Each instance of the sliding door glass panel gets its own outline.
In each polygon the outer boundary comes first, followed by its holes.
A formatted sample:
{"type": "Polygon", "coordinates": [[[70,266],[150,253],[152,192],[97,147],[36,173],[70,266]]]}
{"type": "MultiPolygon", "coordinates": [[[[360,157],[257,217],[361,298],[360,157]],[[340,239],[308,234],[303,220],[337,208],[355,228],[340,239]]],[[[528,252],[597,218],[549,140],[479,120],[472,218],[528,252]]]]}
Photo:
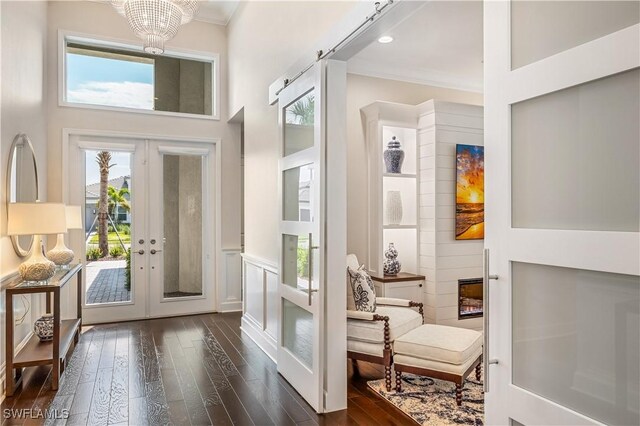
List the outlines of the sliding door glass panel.
{"type": "Polygon", "coordinates": [[[163,155],[163,221],[164,240],[150,245],[150,250],[162,250],[163,259],[164,269],[164,298],[196,296],[202,295],[203,283],[203,218],[202,201],[203,185],[202,178],[203,160],[201,156],[178,155],[163,155]]]}
{"type": "Polygon", "coordinates": [[[313,222],[312,214],[314,201],[313,196],[313,164],[308,164],[303,166],[286,170],[283,173],[283,220],[290,221],[313,222]]]}
{"type": "Polygon", "coordinates": [[[640,123],[640,70],[636,69],[512,105],[511,114],[512,142],[512,227],[519,228],[616,231],[639,232],[640,218],[640,123]]]}
{"type": "Polygon", "coordinates": [[[635,276],[514,262],[512,266],[512,307],[513,317],[512,376],[513,384],[606,424],[619,425],[640,424],[640,277],[635,276]]]}
{"type": "Polygon", "coordinates": [[[511,1],[511,41],[512,69],[518,68],[615,32],[640,22],[640,3],[636,1],[521,1],[511,1]]]}
{"type": "Polygon", "coordinates": [[[285,108],[284,141],[284,151],[283,156],[287,156],[312,147],[314,143],[315,108],[314,97],[314,92],[310,91],[285,108]]]}
{"type": "Polygon", "coordinates": [[[128,268],[135,269],[138,256],[132,255],[128,267],[126,257],[131,247],[132,235],[132,219],[135,209],[132,196],[132,154],[127,152],[105,151],[85,151],[85,179],[84,228],[86,237],[86,285],[85,304],[90,305],[125,302],[131,301],[131,291],[135,275],[127,272],[128,268]]]}
{"type": "Polygon", "coordinates": [[[283,299],[283,310],[282,314],[283,326],[283,346],[308,368],[312,368],[313,364],[313,317],[310,313],[285,299],[283,299]]]}
{"type": "Polygon", "coordinates": [[[308,234],[298,235],[294,235],[284,234],[282,238],[283,260],[283,284],[300,289],[308,289],[309,285],[309,262],[310,250],[309,243],[310,243],[308,234]]]}

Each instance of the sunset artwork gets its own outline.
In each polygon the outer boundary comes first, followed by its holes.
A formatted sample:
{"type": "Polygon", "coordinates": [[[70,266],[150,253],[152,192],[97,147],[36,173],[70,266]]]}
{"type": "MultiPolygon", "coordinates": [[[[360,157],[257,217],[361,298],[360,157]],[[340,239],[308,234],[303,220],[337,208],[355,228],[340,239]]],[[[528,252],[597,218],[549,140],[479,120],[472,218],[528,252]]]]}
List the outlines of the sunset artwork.
{"type": "Polygon", "coordinates": [[[456,145],[456,240],[484,239],[484,150],[483,146],[463,145],[456,145]]]}

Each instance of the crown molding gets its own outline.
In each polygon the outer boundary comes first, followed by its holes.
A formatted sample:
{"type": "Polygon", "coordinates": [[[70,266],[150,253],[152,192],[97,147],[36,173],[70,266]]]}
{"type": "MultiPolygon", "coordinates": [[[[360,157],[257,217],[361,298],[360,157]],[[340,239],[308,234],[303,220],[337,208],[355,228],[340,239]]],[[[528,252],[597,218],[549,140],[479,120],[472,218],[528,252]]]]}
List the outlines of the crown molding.
{"type": "Polygon", "coordinates": [[[483,93],[483,81],[476,81],[435,70],[423,69],[403,69],[400,67],[392,65],[382,65],[378,62],[374,62],[357,58],[351,58],[348,62],[347,71],[348,73],[378,78],[401,81],[411,83],[460,90],[477,93],[483,93]]]}

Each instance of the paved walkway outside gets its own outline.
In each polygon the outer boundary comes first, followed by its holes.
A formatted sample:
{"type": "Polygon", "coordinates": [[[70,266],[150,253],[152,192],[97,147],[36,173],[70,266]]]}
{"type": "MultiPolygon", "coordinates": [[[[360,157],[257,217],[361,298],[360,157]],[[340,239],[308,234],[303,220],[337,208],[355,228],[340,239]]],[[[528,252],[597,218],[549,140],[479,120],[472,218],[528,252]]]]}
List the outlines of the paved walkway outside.
{"type": "Polygon", "coordinates": [[[123,259],[113,261],[95,261],[87,264],[86,273],[87,284],[86,303],[88,304],[121,302],[130,300],[130,291],[125,289],[126,278],[125,273],[126,263],[123,259]]]}

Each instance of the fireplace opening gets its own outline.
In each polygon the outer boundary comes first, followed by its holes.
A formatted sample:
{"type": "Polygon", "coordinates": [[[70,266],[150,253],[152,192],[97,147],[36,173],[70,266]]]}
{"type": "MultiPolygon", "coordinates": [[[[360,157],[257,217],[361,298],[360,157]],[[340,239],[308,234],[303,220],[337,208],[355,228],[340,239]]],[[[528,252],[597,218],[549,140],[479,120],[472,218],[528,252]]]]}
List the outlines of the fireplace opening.
{"type": "Polygon", "coordinates": [[[458,319],[463,319],[479,317],[483,316],[483,278],[472,278],[470,279],[462,279],[458,280],[458,319]]]}

